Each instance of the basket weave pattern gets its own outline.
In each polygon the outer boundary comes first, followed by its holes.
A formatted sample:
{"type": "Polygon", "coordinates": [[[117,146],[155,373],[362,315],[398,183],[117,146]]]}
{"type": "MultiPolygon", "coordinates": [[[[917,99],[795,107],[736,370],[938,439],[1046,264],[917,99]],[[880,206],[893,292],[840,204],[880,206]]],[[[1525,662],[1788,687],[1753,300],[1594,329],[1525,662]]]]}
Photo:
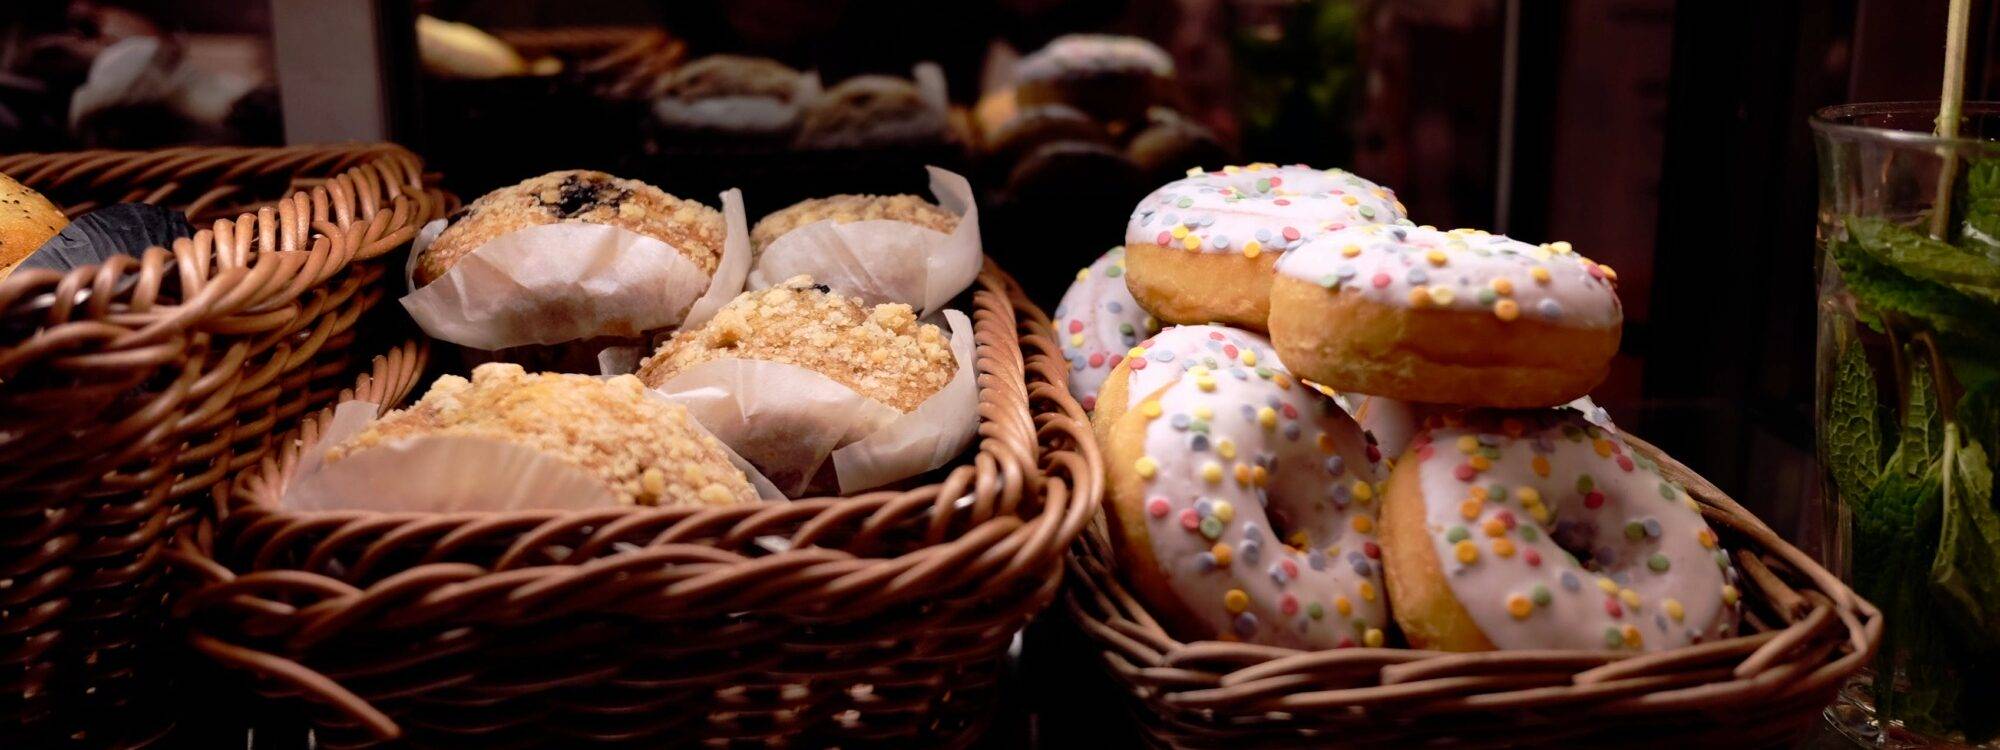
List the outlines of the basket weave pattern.
{"type": "Polygon", "coordinates": [[[21,268],[0,283],[0,498],[0,578],[10,582],[0,597],[0,728],[44,724],[59,709],[77,720],[125,705],[145,667],[139,658],[164,619],[159,563],[174,532],[201,511],[203,495],[233,472],[256,463],[271,447],[270,436],[327,404],[354,369],[349,353],[357,318],[383,298],[384,263],[367,263],[407,243],[426,218],[441,212],[441,198],[425,192],[416,158],[393,145],[270,149],[192,148],[150,152],[94,152],[0,156],[0,170],[45,194],[74,215],[114,202],[149,202],[181,209],[199,230],[193,238],[69,273],[21,268]]]}
{"type": "Polygon", "coordinates": [[[1389,648],[1305,651],[1239,643],[1179,641],[1166,632],[1119,580],[1103,516],[1097,519],[1071,552],[1065,606],[1117,683],[1130,694],[1132,713],[1151,743],[1184,748],[1389,747],[1552,747],[1614,745],[1625,747],[1761,747],[1781,744],[1810,729],[1844,680],[1867,662],[1880,642],[1883,620],[1878,610],[1704,479],[1647,443],[1626,435],[1630,449],[1658,462],[1663,473],[1695,497],[1744,574],[1746,636],[1628,658],[1604,652],[1555,650],[1448,653],[1389,648]]]}
{"type": "MultiPolygon", "coordinates": [[[[202,654],[250,674],[259,693],[307,706],[322,745],[366,748],[400,737],[405,746],[560,747],[600,741],[652,747],[743,741],[812,748],[877,743],[933,747],[965,746],[975,739],[994,705],[999,672],[1015,632],[1057,596],[1065,551],[1097,510],[1100,476],[1080,409],[1061,384],[1064,365],[1045,316],[1022,298],[1013,281],[989,264],[972,295],[980,423],[976,453],[920,488],[712,509],[617,508],[573,513],[538,511],[446,514],[281,511],[275,506],[303,448],[286,450],[238,479],[210,555],[191,549],[183,556],[210,581],[176,606],[202,654]]],[[[361,400],[405,390],[409,367],[358,389],[361,400]]],[[[316,442],[321,421],[303,424],[301,446],[316,442]]]]}

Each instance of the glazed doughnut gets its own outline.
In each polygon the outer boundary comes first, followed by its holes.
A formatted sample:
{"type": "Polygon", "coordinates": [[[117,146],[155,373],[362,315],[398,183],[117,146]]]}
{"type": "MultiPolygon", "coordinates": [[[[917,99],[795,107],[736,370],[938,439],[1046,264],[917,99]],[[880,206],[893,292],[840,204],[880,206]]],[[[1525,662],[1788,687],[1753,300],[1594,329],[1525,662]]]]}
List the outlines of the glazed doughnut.
{"type": "Polygon", "coordinates": [[[1628,453],[1622,440],[1567,409],[1528,413],[1475,413],[1434,418],[1390,475],[1380,524],[1388,586],[1397,621],[1413,647],[1457,651],[1504,649],[1600,649],[1652,652],[1734,635],[1740,614],[1736,574],[1694,500],[1680,487],[1663,478],[1652,461],[1628,453]]]}
{"type": "Polygon", "coordinates": [[[1282,370],[1268,341],[1258,334],[1218,325],[1171,326],[1129,349],[1106,376],[1100,389],[1092,419],[1100,444],[1108,441],[1109,431],[1126,410],[1138,404],[1139,400],[1171,383],[1184,371],[1197,366],[1217,371],[1236,364],[1263,370],[1282,370]]]}
{"type": "Polygon", "coordinates": [[[1158,188],[1138,205],[1127,224],[1128,280],[1135,298],[1163,322],[1186,324],[1217,322],[1266,331],[1274,265],[1282,254],[1320,233],[1359,224],[1406,223],[1404,208],[1389,190],[1343,170],[1254,164],[1244,167],[1227,167],[1219,172],[1190,171],[1189,176],[1158,188]]]}
{"type": "Polygon", "coordinates": [[[1138,37],[1097,34],[1067,34],[1051,41],[1044,47],[1022,58],[1015,68],[1018,102],[1022,107],[1061,102],[1078,108],[1104,123],[1118,123],[1141,120],[1148,106],[1158,103],[1167,93],[1175,71],[1171,56],[1152,42],[1138,37]]]}
{"type": "Polygon", "coordinates": [[[1217,637],[1276,646],[1314,649],[1383,644],[1388,617],[1374,532],[1382,472],[1357,424],[1329,398],[1278,370],[1226,362],[1221,368],[1190,367],[1121,416],[1105,444],[1113,534],[1121,571],[1152,610],[1187,638],[1217,637]]]}
{"type": "Polygon", "coordinates": [[[1362,226],[1322,235],[1280,258],[1270,296],[1272,341],[1292,371],[1333,388],[1418,402],[1513,408],[1554,406],[1577,399],[1603,380],[1619,344],[1623,314],[1615,290],[1615,272],[1572,251],[1567,242],[1534,245],[1477,230],[1442,231],[1429,227],[1362,226]]]}
{"type": "Polygon", "coordinates": [[[1095,410],[1100,388],[1108,375],[1135,345],[1158,330],[1158,323],[1132,299],[1124,280],[1124,247],[1115,247],[1101,256],[1090,266],[1079,271],[1076,279],[1057,306],[1054,314],[1063,354],[1070,364],[1069,390],[1086,411],[1095,410]]]}

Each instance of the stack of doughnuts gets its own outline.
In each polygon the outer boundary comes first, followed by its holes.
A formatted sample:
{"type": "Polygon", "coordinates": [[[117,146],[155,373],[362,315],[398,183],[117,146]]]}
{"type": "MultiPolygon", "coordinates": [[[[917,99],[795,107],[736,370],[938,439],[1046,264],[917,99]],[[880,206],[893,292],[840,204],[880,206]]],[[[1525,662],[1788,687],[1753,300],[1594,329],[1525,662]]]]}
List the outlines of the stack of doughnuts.
{"type": "MultiPolygon", "coordinates": [[[[1133,212],[1119,278],[1142,313],[1171,325],[1114,356],[1098,357],[1107,325],[1130,326],[1103,306],[1066,303],[1058,316],[1088,359],[1071,364],[1106,459],[1112,535],[1120,571],[1135,593],[1181,638],[1233,640],[1301,649],[1396,645],[1438,650],[1581,649],[1633,653],[1669,649],[1734,635],[1741,618],[1737,575],[1695,500],[1628,445],[1585,395],[1605,377],[1623,325],[1614,272],[1559,242],[1534,245],[1484,231],[1413,226],[1390,190],[1339,170],[1256,165],[1191,174],[1154,192],[1133,212]]],[[[1078,300],[1114,298],[1093,270],[1070,293],[1078,300]]]]}

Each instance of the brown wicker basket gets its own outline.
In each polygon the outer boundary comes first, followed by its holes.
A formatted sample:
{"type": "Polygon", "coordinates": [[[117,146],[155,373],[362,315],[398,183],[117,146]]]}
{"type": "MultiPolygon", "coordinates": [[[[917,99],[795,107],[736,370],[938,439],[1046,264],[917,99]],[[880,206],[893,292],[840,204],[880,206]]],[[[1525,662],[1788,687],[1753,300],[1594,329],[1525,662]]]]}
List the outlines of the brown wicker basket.
{"type": "MultiPolygon", "coordinates": [[[[997,679],[1015,632],[1057,595],[1064,553],[1097,510],[1101,479],[1080,409],[1061,384],[1064,365],[1046,318],[990,263],[972,294],[981,419],[976,453],[917,488],[714,509],[619,508],[580,513],[528,512],[444,514],[292,513],[274,507],[303,448],[288,449],[238,479],[209,553],[187,548],[183,557],[211,581],[176,605],[200,653],[249,674],[266,697],[305,708],[323,747],[368,747],[400,737],[406,747],[560,747],[605,743],[651,747],[748,743],[809,747],[879,744],[961,748],[978,737],[996,702],[997,679]]],[[[301,445],[315,441],[320,422],[306,422],[301,445]]],[[[358,396],[405,385],[388,377],[358,396]]]]}
{"type": "Polygon", "coordinates": [[[1631,450],[1658,461],[1662,471],[1703,504],[1703,515],[1736,552],[1736,562],[1746,578],[1746,636],[1631,658],[1595,651],[1512,651],[1449,653],[1390,648],[1357,648],[1309,651],[1225,642],[1180,642],[1166,632],[1119,580],[1102,515],[1071,550],[1065,608],[1096,650],[1115,682],[1128,691],[1133,714],[1150,743],[1187,748],[1392,747],[1702,747],[1750,748],[1780,745],[1810,729],[1843,681],[1868,661],[1880,641],[1884,621],[1878,610],[1700,476],[1642,440],[1626,435],[1631,450]]]}
{"type": "Polygon", "coordinates": [[[130,698],[161,671],[145,658],[165,619],[159,564],[171,536],[207,503],[196,502],[224,478],[264,457],[272,435],[327,404],[354,371],[355,320],[383,297],[384,255],[407,244],[423,221],[441,212],[441,197],[426,193],[416,157],[392,145],[351,145],[273,149],[213,148],[0,156],[0,169],[76,214],[112,202],[142,201],[180,208],[200,231],[191,239],[71,273],[22,268],[0,282],[0,498],[0,666],[0,739],[29,729],[118,744],[155,730],[133,717],[130,698]],[[105,723],[107,710],[125,719],[105,723]]]}

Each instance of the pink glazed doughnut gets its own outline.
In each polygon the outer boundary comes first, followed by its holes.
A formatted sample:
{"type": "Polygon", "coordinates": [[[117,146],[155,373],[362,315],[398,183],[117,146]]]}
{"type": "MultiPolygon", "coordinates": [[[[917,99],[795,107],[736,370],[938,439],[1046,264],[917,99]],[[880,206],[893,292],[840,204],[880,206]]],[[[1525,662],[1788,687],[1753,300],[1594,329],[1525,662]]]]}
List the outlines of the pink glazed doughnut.
{"type": "Polygon", "coordinates": [[[1283,370],[1269,342],[1261,335],[1221,325],[1170,326],[1131,347],[1103,381],[1096,408],[1092,415],[1093,428],[1101,445],[1108,441],[1111,426],[1142,399],[1172,383],[1183,372],[1198,365],[1215,370],[1234,365],[1277,370],[1283,370]]]}
{"type": "Polygon", "coordinates": [[[1385,572],[1396,619],[1412,647],[1456,651],[1507,649],[1589,649],[1631,652],[1665,650],[1734,635],[1741,615],[1736,573],[1692,497],[1661,475],[1651,460],[1629,454],[1622,439],[1567,409],[1536,412],[1483,412],[1431,416],[1389,478],[1381,522],[1385,572]]]}
{"type": "Polygon", "coordinates": [[[1404,207],[1388,189],[1344,170],[1254,164],[1211,172],[1192,169],[1187,177],[1160,187],[1141,201],[1128,221],[1125,238],[1128,255],[1128,283],[1135,298],[1163,322],[1180,324],[1223,323],[1260,331],[1266,330],[1275,265],[1281,255],[1321,233],[1359,225],[1408,223],[1404,207]]]}
{"type": "Polygon", "coordinates": [[[1070,366],[1069,390],[1086,411],[1094,410],[1102,384],[1131,348],[1158,330],[1158,322],[1134,301],[1125,283],[1124,247],[1114,247],[1078,273],[1076,279],[1060,301],[1054,314],[1062,351],[1070,366]]]}
{"type": "Polygon", "coordinates": [[[1382,645],[1388,617],[1374,532],[1382,470],[1359,426],[1330,398],[1276,369],[1225,362],[1218,368],[1196,365],[1141,399],[1116,422],[1106,443],[1112,529],[1121,569],[1140,597],[1185,638],[1215,638],[1305,649],[1382,645]]]}

